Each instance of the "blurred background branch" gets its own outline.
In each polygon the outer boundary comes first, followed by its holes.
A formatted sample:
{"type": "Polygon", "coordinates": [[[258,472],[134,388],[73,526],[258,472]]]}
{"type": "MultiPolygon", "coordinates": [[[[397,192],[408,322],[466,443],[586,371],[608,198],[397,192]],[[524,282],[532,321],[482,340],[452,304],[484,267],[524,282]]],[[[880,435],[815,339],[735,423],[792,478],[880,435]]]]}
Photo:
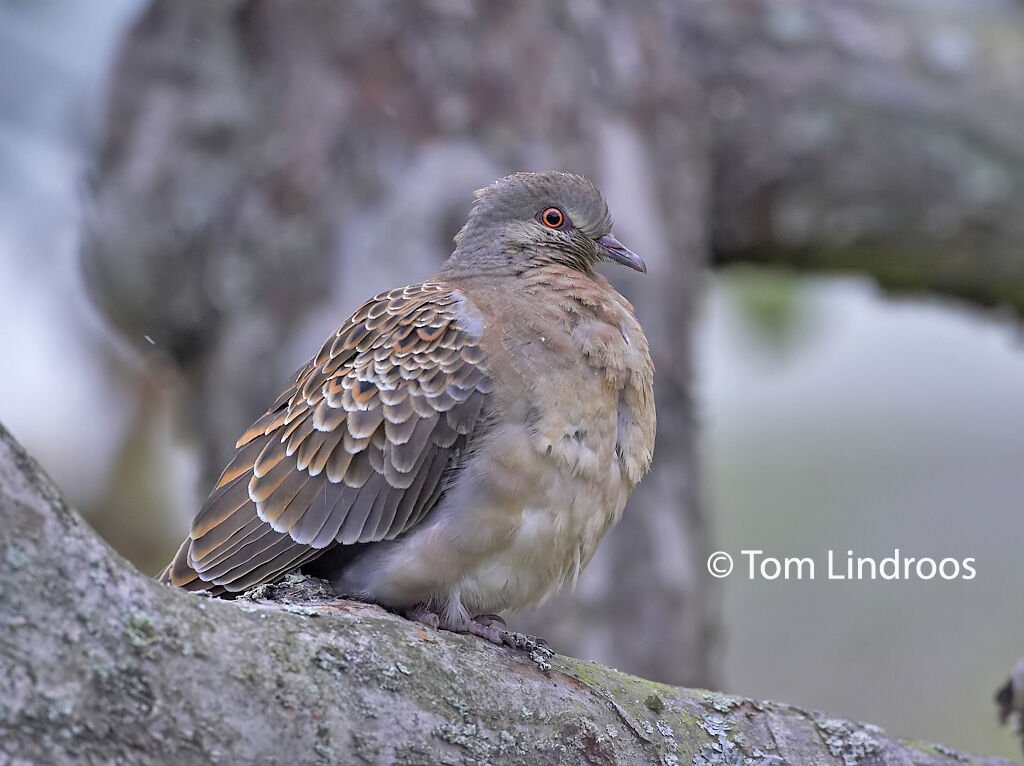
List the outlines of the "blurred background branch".
{"type": "Polygon", "coordinates": [[[742,262],[787,266],[802,270],[842,270],[868,274],[884,287],[902,291],[933,291],[985,306],[1006,305],[1019,315],[1024,309],[1024,218],[1020,214],[1024,188],[1024,53],[1024,17],[1018,2],[695,3],[692,33],[702,46],[693,58],[715,122],[715,176],[711,222],[713,259],[716,266],[742,262]]]}

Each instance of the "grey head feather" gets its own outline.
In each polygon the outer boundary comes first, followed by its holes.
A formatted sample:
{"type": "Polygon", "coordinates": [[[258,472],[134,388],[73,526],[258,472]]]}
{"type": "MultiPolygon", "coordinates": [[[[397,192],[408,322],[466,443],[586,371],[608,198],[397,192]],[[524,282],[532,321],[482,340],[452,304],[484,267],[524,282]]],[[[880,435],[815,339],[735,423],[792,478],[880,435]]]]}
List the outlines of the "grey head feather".
{"type": "Polygon", "coordinates": [[[585,272],[607,256],[596,240],[611,233],[612,222],[608,206],[596,185],[584,176],[567,172],[549,171],[540,173],[519,172],[509,175],[478,191],[469,219],[455,239],[456,249],[442,272],[449,276],[466,277],[477,275],[513,274],[548,264],[559,263],[585,272]],[[558,208],[565,215],[566,225],[556,229],[545,226],[539,217],[550,207],[558,208]]]}

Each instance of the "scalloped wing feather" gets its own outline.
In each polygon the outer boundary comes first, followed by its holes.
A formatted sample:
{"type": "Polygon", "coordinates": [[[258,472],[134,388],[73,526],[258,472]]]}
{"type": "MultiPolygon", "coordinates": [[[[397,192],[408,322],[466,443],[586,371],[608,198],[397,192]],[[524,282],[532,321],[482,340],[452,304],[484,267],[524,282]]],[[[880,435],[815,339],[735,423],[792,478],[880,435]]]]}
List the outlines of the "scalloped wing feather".
{"type": "Polygon", "coordinates": [[[467,297],[442,282],[430,281],[380,294],[360,307],[327,341],[278,399],[237,441],[237,452],[194,519],[190,535],[161,579],[186,588],[234,592],[281,577],[331,547],[393,539],[422,520],[438,500],[446,482],[481,421],[491,383],[477,334],[465,320],[467,297]]]}

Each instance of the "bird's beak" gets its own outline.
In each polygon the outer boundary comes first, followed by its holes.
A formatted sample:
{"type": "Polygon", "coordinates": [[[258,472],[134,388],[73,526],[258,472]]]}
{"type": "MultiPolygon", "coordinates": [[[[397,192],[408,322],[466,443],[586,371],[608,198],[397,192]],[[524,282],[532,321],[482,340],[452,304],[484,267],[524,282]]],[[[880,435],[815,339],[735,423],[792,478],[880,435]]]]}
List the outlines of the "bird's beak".
{"type": "Polygon", "coordinates": [[[646,273],[647,269],[643,260],[636,254],[621,244],[613,235],[609,234],[599,238],[595,241],[600,247],[607,258],[622,264],[642,273],[646,273]]]}

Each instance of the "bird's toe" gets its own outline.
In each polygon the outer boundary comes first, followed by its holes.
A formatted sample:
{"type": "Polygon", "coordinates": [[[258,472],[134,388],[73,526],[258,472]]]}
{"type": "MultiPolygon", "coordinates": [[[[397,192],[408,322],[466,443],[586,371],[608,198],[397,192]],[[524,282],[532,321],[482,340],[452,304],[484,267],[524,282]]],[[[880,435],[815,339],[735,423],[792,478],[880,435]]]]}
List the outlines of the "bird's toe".
{"type": "Polygon", "coordinates": [[[438,614],[427,607],[423,605],[419,605],[408,610],[403,614],[406,618],[435,629],[442,628],[441,620],[438,614]]]}
{"type": "Polygon", "coordinates": [[[507,627],[505,620],[500,615],[491,613],[474,616],[473,620],[479,624],[492,626],[496,625],[503,629],[507,627]]]}

